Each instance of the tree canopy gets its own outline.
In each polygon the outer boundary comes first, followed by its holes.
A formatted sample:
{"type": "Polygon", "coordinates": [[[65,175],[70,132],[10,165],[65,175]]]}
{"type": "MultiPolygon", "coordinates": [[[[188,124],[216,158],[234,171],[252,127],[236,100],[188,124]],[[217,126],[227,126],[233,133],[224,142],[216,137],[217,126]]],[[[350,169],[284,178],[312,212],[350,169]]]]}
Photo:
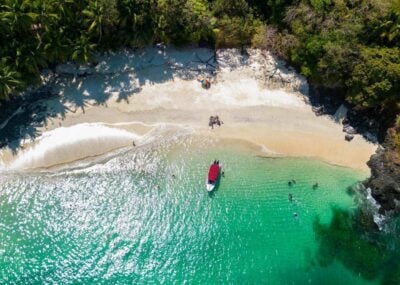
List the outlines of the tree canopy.
{"type": "Polygon", "coordinates": [[[41,69],[59,62],[72,61],[83,63],[93,60],[93,53],[124,47],[141,47],[161,41],[177,45],[199,44],[217,48],[250,46],[268,49],[292,64],[315,85],[346,90],[347,101],[361,109],[372,110],[399,109],[399,90],[400,0],[381,1],[373,0],[160,0],[2,0],[0,6],[0,99],[4,99],[28,85],[38,83],[41,69]]]}

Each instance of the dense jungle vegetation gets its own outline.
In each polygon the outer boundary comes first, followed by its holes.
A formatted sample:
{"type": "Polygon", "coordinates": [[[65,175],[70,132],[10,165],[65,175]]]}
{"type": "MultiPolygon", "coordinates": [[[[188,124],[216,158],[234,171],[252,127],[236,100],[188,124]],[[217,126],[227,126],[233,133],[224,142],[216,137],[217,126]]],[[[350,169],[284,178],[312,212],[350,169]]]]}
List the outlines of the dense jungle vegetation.
{"type": "Polygon", "coordinates": [[[293,65],[315,85],[340,90],[345,93],[347,101],[357,108],[394,118],[400,108],[400,0],[169,0],[0,0],[0,99],[6,99],[28,85],[40,82],[39,72],[42,68],[51,67],[56,63],[70,61],[82,63],[91,61],[95,52],[126,47],[139,47],[160,42],[177,45],[196,44],[211,46],[216,48],[249,46],[268,49],[293,65]]]}

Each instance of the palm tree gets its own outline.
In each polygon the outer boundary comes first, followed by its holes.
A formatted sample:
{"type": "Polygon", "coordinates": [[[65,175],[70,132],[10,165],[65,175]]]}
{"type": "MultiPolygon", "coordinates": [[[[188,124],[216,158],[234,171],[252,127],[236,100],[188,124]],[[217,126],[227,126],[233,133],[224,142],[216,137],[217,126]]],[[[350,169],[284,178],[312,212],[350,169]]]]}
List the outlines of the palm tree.
{"type": "MultiPolygon", "coordinates": [[[[150,42],[154,35],[155,31],[157,28],[156,24],[158,21],[155,10],[157,6],[157,1],[153,0],[137,0],[133,1],[129,0],[120,0],[119,14],[119,26],[123,29],[125,33],[124,37],[127,38],[130,43],[134,45],[139,43],[143,43],[150,42]]],[[[158,17],[163,17],[162,15],[158,17]]]]}
{"type": "Polygon", "coordinates": [[[47,66],[47,60],[46,56],[40,46],[36,46],[27,44],[21,44],[17,49],[16,47],[15,52],[14,61],[15,65],[19,71],[31,77],[26,79],[38,79],[39,73],[40,73],[40,69],[47,66]]]}
{"type": "Polygon", "coordinates": [[[52,29],[47,32],[43,35],[43,49],[47,56],[50,62],[60,61],[65,62],[71,54],[71,48],[69,47],[71,42],[69,38],[65,36],[64,28],[62,27],[56,29],[52,29]]]}
{"type": "Polygon", "coordinates": [[[7,64],[7,62],[6,58],[2,58],[0,61],[0,99],[8,99],[8,97],[14,90],[19,89],[24,85],[20,79],[20,74],[16,71],[11,68],[11,65],[7,64]]]}
{"type": "Polygon", "coordinates": [[[5,0],[4,3],[0,7],[4,11],[0,12],[0,17],[10,25],[11,29],[14,33],[25,32],[30,30],[35,22],[38,16],[37,14],[28,10],[30,8],[31,2],[27,0],[5,0]]]}
{"type": "Polygon", "coordinates": [[[73,50],[72,57],[72,59],[80,63],[85,63],[90,62],[93,58],[93,54],[95,47],[96,49],[96,44],[91,43],[89,39],[86,35],[81,35],[81,36],[77,41],[73,50]]]}
{"type": "Polygon", "coordinates": [[[33,6],[38,16],[38,29],[42,30],[43,31],[49,31],[50,27],[60,18],[57,14],[57,7],[59,4],[57,0],[38,0],[33,2],[33,6]]]}
{"type": "Polygon", "coordinates": [[[96,29],[99,37],[98,42],[99,43],[101,42],[103,30],[104,12],[104,5],[100,2],[102,1],[95,0],[89,2],[89,6],[81,12],[86,17],[85,22],[89,25],[88,32],[92,32],[96,29]]]}

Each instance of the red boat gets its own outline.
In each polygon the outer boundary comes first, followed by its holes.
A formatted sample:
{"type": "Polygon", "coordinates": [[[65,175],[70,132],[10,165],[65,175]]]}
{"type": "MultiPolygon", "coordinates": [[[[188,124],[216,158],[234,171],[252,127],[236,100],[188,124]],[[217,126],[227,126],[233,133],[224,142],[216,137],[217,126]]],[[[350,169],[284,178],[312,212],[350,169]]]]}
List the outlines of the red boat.
{"type": "Polygon", "coordinates": [[[221,170],[222,166],[219,163],[219,161],[214,161],[210,166],[207,179],[206,182],[206,188],[208,192],[213,191],[218,180],[221,170]]]}

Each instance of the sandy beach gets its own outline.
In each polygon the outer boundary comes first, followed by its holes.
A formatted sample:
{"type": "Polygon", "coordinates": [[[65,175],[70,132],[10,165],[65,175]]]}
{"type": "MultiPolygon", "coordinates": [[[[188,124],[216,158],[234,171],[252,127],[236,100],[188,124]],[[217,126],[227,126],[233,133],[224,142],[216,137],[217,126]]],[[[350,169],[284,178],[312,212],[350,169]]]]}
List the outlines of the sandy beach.
{"type": "Polygon", "coordinates": [[[1,150],[0,159],[3,168],[17,170],[52,166],[102,154],[122,147],[131,146],[133,141],[138,146],[179,134],[207,136],[219,139],[235,139],[253,144],[258,147],[262,155],[270,155],[315,157],[333,164],[368,171],[366,163],[377,147],[357,134],[351,142],[345,142],[341,124],[328,116],[316,116],[307,102],[308,87],[305,79],[300,76],[266,52],[250,50],[250,55],[242,55],[236,50],[217,51],[217,62],[212,61],[213,51],[206,49],[165,50],[148,49],[141,52],[121,52],[101,57],[96,67],[89,70],[89,76],[66,76],[54,81],[52,87],[60,96],[47,102],[48,109],[60,114],[48,120],[47,124],[37,130],[42,134],[33,142],[27,139],[16,155],[5,149],[1,150]],[[211,115],[218,115],[223,122],[221,127],[215,126],[213,130],[207,125],[211,115]],[[210,76],[211,89],[202,88],[197,76],[210,76]]]}

